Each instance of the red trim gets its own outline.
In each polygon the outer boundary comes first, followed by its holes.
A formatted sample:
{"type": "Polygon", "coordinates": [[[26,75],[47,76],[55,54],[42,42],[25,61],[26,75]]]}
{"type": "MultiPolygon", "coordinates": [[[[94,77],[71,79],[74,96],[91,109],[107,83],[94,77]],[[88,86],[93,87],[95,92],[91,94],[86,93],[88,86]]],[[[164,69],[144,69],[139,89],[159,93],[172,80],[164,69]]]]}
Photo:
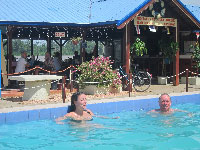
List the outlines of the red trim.
{"type": "Polygon", "coordinates": [[[121,29],[125,27],[124,26],[134,19],[135,17],[141,13],[146,9],[148,9],[146,8],[150,6],[149,5],[154,3],[156,1],[154,0],[153,0],[148,3],[143,7],[136,13],[131,16],[124,22],[119,26],[118,25],[117,29],[121,29]]]}

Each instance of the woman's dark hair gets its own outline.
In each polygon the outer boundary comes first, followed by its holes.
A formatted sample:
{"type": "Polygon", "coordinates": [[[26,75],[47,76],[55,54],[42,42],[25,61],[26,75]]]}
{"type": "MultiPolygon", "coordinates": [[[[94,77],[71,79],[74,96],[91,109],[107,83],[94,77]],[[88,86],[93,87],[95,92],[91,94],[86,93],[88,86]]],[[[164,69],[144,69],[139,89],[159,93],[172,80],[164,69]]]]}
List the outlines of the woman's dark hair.
{"type": "Polygon", "coordinates": [[[74,103],[74,101],[77,101],[79,96],[82,94],[85,94],[81,92],[75,92],[77,93],[73,93],[71,97],[71,101],[70,112],[71,112],[75,111],[76,107],[74,103]]]}

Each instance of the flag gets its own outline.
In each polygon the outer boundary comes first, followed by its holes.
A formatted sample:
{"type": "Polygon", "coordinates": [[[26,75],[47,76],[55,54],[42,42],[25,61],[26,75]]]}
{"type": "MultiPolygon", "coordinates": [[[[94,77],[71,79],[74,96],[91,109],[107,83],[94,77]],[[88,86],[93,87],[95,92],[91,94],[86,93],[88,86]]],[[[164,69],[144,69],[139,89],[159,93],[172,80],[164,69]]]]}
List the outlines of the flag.
{"type": "Polygon", "coordinates": [[[137,33],[137,34],[141,34],[140,33],[139,25],[135,25],[137,33]]]}
{"type": "Polygon", "coordinates": [[[196,32],[197,39],[197,41],[200,35],[200,33],[198,32],[196,32]]]}
{"type": "Polygon", "coordinates": [[[149,26],[149,30],[152,32],[156,32],[155,26],[149,26]]]}

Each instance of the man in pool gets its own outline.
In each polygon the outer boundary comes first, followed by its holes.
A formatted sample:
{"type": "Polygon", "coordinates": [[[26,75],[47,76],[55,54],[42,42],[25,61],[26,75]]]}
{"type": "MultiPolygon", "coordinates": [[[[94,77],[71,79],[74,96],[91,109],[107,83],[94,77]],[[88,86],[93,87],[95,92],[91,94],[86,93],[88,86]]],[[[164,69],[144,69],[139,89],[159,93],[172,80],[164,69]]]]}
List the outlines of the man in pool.
{"type": "Polygon", "coordinates": [[[158,112],[167,114],[170,113],[174,113],[172,112],[176,111],[176,109],[172,109],[170,108],[171,106],[172,101],[171,103],[171,97],[166,93],[162,94],[161,94],[160,98],[159,96],[159,102],[158,100],[160,108],[161,109],[155,109],[150,112],[158,112]]]}
{"type": "Polygon", "coordinates": [[[178,109],[173,109],[169,108],[171,107],[171,102],[172,104],[171,98],[167,93],[163,93],[159,98],[159,102],[158,100],[160,108],[161,109],[155,109],[150,111],[150,112],[154,112],[164,114],[170,114],[174,112],[183,112],[188,113],[186,114],[190,117],[192,117],[192,113],[190,113],[190,112],[178,109]]]}

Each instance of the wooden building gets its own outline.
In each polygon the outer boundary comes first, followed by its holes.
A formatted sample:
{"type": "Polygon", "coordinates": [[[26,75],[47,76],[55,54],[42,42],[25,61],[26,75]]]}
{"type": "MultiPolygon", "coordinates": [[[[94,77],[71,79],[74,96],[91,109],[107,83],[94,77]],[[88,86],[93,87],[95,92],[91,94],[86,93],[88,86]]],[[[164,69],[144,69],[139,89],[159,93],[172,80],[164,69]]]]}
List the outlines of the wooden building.
{"type": "MultiPolygon", "coordinates": [[[[196,34],[198,34],[200,30],[200,5],[198,1],[192,0],[188,2],[185,0],[57,0],[59,1],[53,0],[50,1],[46,0],[39,1],[33,0],[5,0],[1,2],[0,28],[3,39],[7,39],[7,42],[3,45],[7,44],[9,57],[8,60],[8,72],[12,74],[12,39],[31,39],[31,53],[33,53],[33,40],[47,40],[47,51],[51,52],[51,43],[53,39],[60,47],[61,54],[62,52],[62,46],[69,40],[74,37],[82,37],[83,42],[92,40],[96,42],[96,51],[95,55],[98,55],[98,41],[101,41],[105,46],[106,55],[111,57],[116,63],[124,66],[127,73],[130,71],[130,57],[133,57],[136,62],[140,64],[140,67],[149,69],[153,76],[157,76],[160,75],[160,66],[161,61],[159,55],[160,50],[158,46],[158,40],[164,35],[169,34],[168,36],[173,37],[175,41],[179,43],[179,49],[177,52],[173,62],[173,66],[168,67],[169,75],[177,75],[174,79],[174,85],[179,85],[179,73],[190,66],[191,58],[190,60],[191,55],[185,55],[189,52],[187,46],[197,40],[196,34]],[[145,41],[148,51],[148,55],[140,57],[130,56],[130,47],[137,37],[138,37],[145,41]],[[153,26],[153,29],[149,29],[153,26]]],[[[81,55],[81,61],[84,61],[85,55],[85,48],[81,45],[80,51],[81,55]]]]}

